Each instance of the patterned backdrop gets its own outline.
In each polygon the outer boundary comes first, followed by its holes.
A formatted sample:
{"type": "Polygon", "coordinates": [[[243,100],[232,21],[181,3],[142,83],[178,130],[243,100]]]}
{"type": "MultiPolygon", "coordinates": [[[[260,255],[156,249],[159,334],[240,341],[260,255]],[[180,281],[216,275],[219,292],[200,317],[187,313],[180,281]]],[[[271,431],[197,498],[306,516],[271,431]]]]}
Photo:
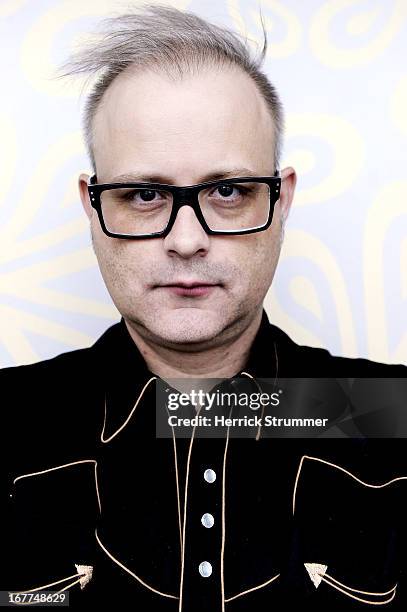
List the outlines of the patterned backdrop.
{"type": "MultiPolygon", "coordinates": [[[[270,40],[265,69],[280,92],[286,110],[287,126],[282,167],[292,165],[298,173],[296,196],[286,228],[285,240],[278,270],[265,303],[271,320],[300,343],[326,347],[334,354],[365,357],[386,362],[407,363],[407,0],[260,0],[270,40]]],[[[80,130],[80,114],[86,92],[81,97],[81,84],[53,80],[54,69],[103,17],[133,4],[111,0],[0,0],[2,95],[0,101],[0,367],[33,362],[91,344],[106,328],[121,318],[105,288],[92,250],[88,223],[76,188],[79,172],[90,172],[80,130]]],[[[246,0],[182,1],[169,3],[247,33],[252,40],[261,42],[258,2],[246,0]]]]}

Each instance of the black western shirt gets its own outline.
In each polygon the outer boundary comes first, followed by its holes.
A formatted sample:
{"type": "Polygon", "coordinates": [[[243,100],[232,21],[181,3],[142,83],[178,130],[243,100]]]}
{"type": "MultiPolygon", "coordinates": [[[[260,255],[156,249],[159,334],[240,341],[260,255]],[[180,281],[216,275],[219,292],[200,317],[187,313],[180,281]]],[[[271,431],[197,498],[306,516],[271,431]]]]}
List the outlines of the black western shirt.
{"type": "MultiPolygon", "coordinates": [[[[90,348],[68,352],[38,363],[1,370],[3,460],[2,507],[8,511],[2,522],[2,590],[35,593],[42,589],[69,593],[71,608],[89,609],[94,605],[122,604],[137,610],[200,612],[281,611],[293,605],[303,610],[361,610],[378,605],[387,611],[407,607],[406,567],[407,453],[405,439],[370,438],[362,417],[359,436],[348,436],[349,430],[338,428],[337,437],[301,438],[271,437],[265,433],[252,438],[157,438],[155,430],[155,389],[160,379],[148,369],[122,319],[106,331],[90,348]]],[[[359,386],[364,377],[397,379],[397,384],[389,386],[390,401],[403,402],[407,395],[406,367],[332,356],[327,350],[296,345],[282,330],[269,323],[265,310],[245,368],[225,383],[232,389],[242,374],[253,384],[258,378],[293,377],[322,377],[336,385],[335,401],[327,402],[333,418],[342,410],[341,394],[357,403],[359,386]]],[[[305,395],[299,395],[298,406],[306,405],[305,395]]]]}

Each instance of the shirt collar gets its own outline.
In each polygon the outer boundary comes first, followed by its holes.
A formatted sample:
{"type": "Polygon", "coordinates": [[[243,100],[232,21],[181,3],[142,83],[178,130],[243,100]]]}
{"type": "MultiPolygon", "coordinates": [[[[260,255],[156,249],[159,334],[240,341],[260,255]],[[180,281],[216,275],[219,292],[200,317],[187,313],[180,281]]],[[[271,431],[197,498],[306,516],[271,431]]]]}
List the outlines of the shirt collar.
{"type": "Polygon", "coordinates": [[[281,342],[278,342],[278,329],[270,323],[266,312],[263,308],[260,325],[252,344],[246,364],[236,376],[240,376],[242,372],[246,372],[254,377],[273,378],[279,374],[279,350],[282,350],[281,342]]]}
{"type": "MultiPolygon", "coordinates": [[[[150,371],[140,351],[132,338],[122,317],[120,321],[107,329],[92,347],[95,351],[102,384],[106,394],[106,408],[104,438],[108,438],[121,427],[132,410],[145,385],[153,378],[158,376],[150,371]]],[[[250,349],[248,358],[244,367],[231,378],[247,377],[252,378],[275,378],[278,374],[279,363],[281,359],[281,343],[277,342],[278,328],[270,324],[265,310],[263,309],[260,325],[250,349]]],[[[152,380],[148,394],[155,390],[154,384],[152,380]]]]}

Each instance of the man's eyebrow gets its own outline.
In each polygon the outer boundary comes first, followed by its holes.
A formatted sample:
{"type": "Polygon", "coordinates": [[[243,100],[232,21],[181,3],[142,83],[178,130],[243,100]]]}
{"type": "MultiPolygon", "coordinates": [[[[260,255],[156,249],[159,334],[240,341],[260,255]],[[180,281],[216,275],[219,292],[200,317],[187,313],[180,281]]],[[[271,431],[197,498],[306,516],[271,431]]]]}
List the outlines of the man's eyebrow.
{"type": "MultiPolygon", "coordinates": [[[[129,174],[124,174],[114,177],[109,181],[110,183],[121,182],[147,182],[156,183],[173,184],[172,178],[162,175],[148,175],[133,173],[127,173],[129,174]]],[[[226,170],[220,170],[201,177],[198,183],[215,180],[228,178],[249,176],[250,177],[260,176],[259,173],[247,168],[233,168],[226,170]]]]}

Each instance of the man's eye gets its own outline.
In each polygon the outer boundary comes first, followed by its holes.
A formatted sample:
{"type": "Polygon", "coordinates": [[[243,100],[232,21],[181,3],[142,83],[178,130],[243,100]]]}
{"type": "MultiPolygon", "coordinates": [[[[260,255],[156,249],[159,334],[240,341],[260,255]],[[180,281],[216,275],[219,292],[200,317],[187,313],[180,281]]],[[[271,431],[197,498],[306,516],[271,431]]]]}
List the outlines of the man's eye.
{"type": "Polygon", "coordinates": [[[247,191],[241,186],[230,184],[225,184],[221,185],[218,185],[214,190],[210,196],[217,198],[221,200],[228,200],[232,201],[236,199],[241,198],[247,191]]]}
{"type": "Polygon", "coordinates": [[[164,202],[166,199],[166,194],[163,194],[156,190],[148,189],[136,189],[128,192],[122,195],[122,199],[128,202],[137,204],[150,203],[155,203],[164,202]]]}
{"type": "Polygon", "coordinates": [[[141,200],[146,201],[150,201],[155,199],[155,196],[157,192],[154,190],[142,190],[144,191],[140,191],[139,193],[141,200]]]}
{"type": "Polygon", "coordinates": [[[233,195],[234,190],[237,189],[235,186],[231,185],[222,185],[218,187],[219,194],[224,197],[229,197],[232,195],[233,195]]]}

